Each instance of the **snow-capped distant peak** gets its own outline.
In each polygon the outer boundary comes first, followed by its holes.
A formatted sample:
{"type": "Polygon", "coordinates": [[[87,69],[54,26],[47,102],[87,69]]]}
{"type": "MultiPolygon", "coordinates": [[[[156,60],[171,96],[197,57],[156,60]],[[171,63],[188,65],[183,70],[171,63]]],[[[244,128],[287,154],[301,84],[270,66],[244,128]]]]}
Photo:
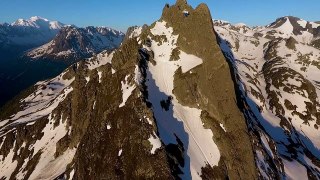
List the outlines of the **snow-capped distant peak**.
{"type": "Polygon", "coordinates": [[[40,46],[48,42],[54,38],[57,34],[65,25],[58,21],[52,21],[42,17],[38,16],[34,16],[27,19],[18,19],[14,22],[10,24],[6,23],[0,26],[0,42],[6,42],[6,46],[8,47],[12,45],[16,45],[23,46],[25,50],[40,46]]]}
{"type": "Polygon", "coordinates": [[[289,16],[285,16],[285,17],[278,18],[276,21],[267,26],[267,28],[269,28],[277,30],[277,31],[287,35],[287,36],[292,34],[294,29],[294,28],[290,20],[290,17],[289,16]]]}
{"type": "Polygon", "coordinates": [[[227,23],[231,23],[229,22],[224,20],[216,19],[211,19],[215,22],[227,23]]]}
{"type": "Polygon", "coordinates": [[[40,17],[41,16],[34,16],[29,19],[34,22],[41,20],[39,21],[50,21],[48,19],[40,17]]]}
{"type": "Polygon", "coordinates": [[[34,59],[42,59],[46,58],[57,59],[80,59],[86,57],[92,56],[93,54],[101,52],[103,50],[108,49],[108,50],[116,48],[120,45],[125,35],[121,32],[110,28],[95,27],[91,26],[84,28],[79,28],[75,26],[69,25],[64,27],[63,27],[55,37],[54,39],[47,43],[26,53],[26,56],[30,57],[34,59]]]}
{"type": "Polygon", "coordinates": [[[30,24],[30,22],[26,20],[22,19],[19,19],[17,20],[10,25],[15,26],[32,26],[32,24],[30,24]]]}
{"type": "Polygon", "coordinates": [[[238,23],[234,25],[236,26],[234,27],[239,27],[248,26],[246,24],[242,23],[238,23]]]}
{"type": "Polygon", "coordinates": [[[11,26],[30,27],[38,28],[55,29],[60,29],[64,26],[66,26],[62,23],[57,21],[49,21],[48,19],[40,17],[41,16],[34,16],[28,19],[19,19],[12,23],[11,26]]]}
{"type": "Polygon", "coordinates": [[[289,18],[287,17],[286,16],[286,21],[278,28],[279,30],[285,33],[286,32],[290,32],[290,34],[293,30],[293,27],[291,23],[290,22],[289,18]]]}
{"type": "Polygon", "coordinates": [[[50,24],[50,29],[61,29],[63,26],[64,28],[64,24],[61,23],[57,21],[52,21],[48,24],[50,24]]]}

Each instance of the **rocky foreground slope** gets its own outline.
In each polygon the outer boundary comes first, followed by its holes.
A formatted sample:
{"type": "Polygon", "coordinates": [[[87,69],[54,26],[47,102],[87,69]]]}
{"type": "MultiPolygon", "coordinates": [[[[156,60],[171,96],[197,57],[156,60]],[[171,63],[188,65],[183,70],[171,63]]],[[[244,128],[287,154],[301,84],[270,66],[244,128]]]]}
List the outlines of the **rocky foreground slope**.
{"type": "Polygon", "coordinates": [[[165,5],[161,18],[150,26],[131,28],[120,48],[113,51],[104,51],[86,60],[75,63],[55,78],[38,83],[13,100],[0,110],[0,176],[4,179],[211,179],[319,179],[318,139],[319,107],[319,83],[317,79],[319,50],[316,45],[318,26],[310,22],[298,21],[291,17],[285,17],[266,27],[249,28],[242,24],[235,26],[225,22],[217,21],[213,23],[208,7],[203,3],[194,9],[183,0],[178,0],[175,5],[165,5]],[[294,21],[301,25],[301,28],[296,25],[294,21]]]}
{"type": "Polygon", "coordinates": [[[242,98],[245,114],[249,124],[249,129],[253,134],[257,166],[263,177],[269,179],[279,178],[292,179],[320,179],[320,135],[319,131],[320,119],[320,50],[319,46],[320,32],[320,25],[293,17],[284,17],[267,26],[251,28],[242,24],[232,25],[226,22],[215,21],[215,30],[220,37],[219,42],[222,50],[236,73],[236,81],[238,85],[239,93],[242,98]]]}

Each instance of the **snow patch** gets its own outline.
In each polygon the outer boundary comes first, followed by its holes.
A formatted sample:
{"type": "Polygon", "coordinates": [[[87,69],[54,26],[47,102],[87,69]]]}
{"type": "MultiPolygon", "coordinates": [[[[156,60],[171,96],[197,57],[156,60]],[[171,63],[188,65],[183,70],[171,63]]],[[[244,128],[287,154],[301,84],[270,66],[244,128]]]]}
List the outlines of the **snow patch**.
{"type": "Polygon", "coordinates": [[[152,121],[148,118],[145,119],[147,120],[149,125],[153,125],[152,121]]]}
{"type": "Polygon", "coordinates": [[[18,165],[18,161],[17,160],[13,160],[14,154],[15,154],[14,150],[15,144],[16,146],[16,142],[15,140],[13,147],[5,158],[1,154],[0,157],[1,161],[0,162],[0,172],[1,176],[7,178],[5,179],[9,179],[11,175],[17,166],[18,165]]]}
{"type": "Polygon", "coordinates": [[[120,149],[118,153],[118,157],[120,157],[122,155],[122,151],[124,150],[120,149]]]}
{"type": "Polygon", "coordinates": [[[110,64],[112,63],[112,59],[114,54],[114,51],[110,53],[104,52],[100,53],[95,57],[90,58],[87,62],[87,66],[89,70],[92,70],[109,63],[110,64]]]}
{"type": "Polygon", "coordinates": [[[69,175],[69,180],[72,180],[74,175],[75,171],[73,168],[69,175]]]}
{"type": "Polygon", "coordinates": [[[88,77],[85,77],[86,83],[87,85],[89,83],[90,79],[89,75],[88,77]]]}
{"type": "Polygon", "coordinates": [[[102,72],[100,71],[98,71],[99,83],[103,82],[102,81],[102,72]]]}
{"type": "Polygon", "coordinates": [[[307,24],[307,21],[303,20],[301,20],[301,19],[296,22],[303,28],[305,28],[307,24]]]}
{"type": "Polygon", "coordinates": [[[131,95],[133,91],[136,87],[134,83],[134,85],[130,85],[130,83],[128,79],[131,76],[129,75],[126,76],[124,81],[121,81],[122,87],[122,98],[123,96],[122,100],[123,99],[121,104],[118,106],[121,107],[125,106],[125,104],[127,100],[131,95]]]}
{"type": "Polygon", "coordinates": [[[284,167],[285,172],[287,177],[290,179],[304,179],[308,177],[307,170],[304,166],[299,163],[295,161],[291,161],[291,162],[287,160],[283,159],[282,159],[284,167]]]}
{"type": "Polygon", "coordinates": [[[134,29],[130,35],[129,38],[135,38],[139,36],[140,36],[140,35],[142,32],[142,27],[134,27],[134,29]]]}
{"type": "Polygon", "coordinates": [[[140,70],[139,71],[139,66],[137,65],[135,65],[135,75],[134,79],[137,84],[141,84],[142,80],[142,76],[140,70]]]}
{"type": "Polygon", "coordinates": [[[96,105],[96,101],[95,100],[92,108],[95,109],[96,105]]]}
{"type": "Polygon", "coordinates": [[[161,142],[158,136],[157,136],[154,132],[152,136],[151,134],[149,139],[148,139],[152,146],[151,153],[151,154],[155,154],[155,151],[159,148],[161,147],[161,142]]]}
{"type": "Polygon", "coordinates": [[[221,123],[220,122],[220,126],[226,133],[226,130],[223,124],[221,123]]]}

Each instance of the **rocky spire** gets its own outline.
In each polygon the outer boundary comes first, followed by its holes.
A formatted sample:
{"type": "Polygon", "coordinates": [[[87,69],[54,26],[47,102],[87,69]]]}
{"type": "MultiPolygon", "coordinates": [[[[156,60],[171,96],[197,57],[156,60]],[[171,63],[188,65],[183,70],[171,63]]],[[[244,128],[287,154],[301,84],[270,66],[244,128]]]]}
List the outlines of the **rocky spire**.
{"type": "Polygon", "coordinates": [[[175,5],[165,7],[161,19],[166,22],[168,26],[173,27],[173,34],[179,34],[177,45],[180,50],[198,57],[203,60],[203,64],[192,70],[192,74],[185,74],[180,71],[175,74],[174,85],[174,93],[179,102],[185,106],[199,108],[203,111],[202,118],[204,122],[214,123],[214,121],[221,122],[226,125],[226,129],[232,129],[229,135],[236,138],[231,140],[221,132],[221,135],[216,127],[210,127],[215,137],[224,137],[224,142],[215,141],[219,149],[223,149],[222,154],[225,159],[221,161],[221,164],[225,164],[229,167],[226,171],[223,166],[218,166],[213,169],[209,166],[203,169],[203,177],[210,179],[225,179],[225,173],[231,179],[244,179],[248,177],[254,177],[251,179],[256,179],[256,169],[250,139],[247,133],[246,121],[234,101],[236,98],[232,75],[229,66],[218,45],[210,11],[206,4],[201,4],[194,9],[183,0],[178,0],[175,5]],[[230,147],[233,142],[242,142],[230,147]],[[196,88],[186,92],[189,87],[194,87],[196,88]],[[188,10],[188,17],[183,13],[188,10]],[[193,79],[195,73],[197,78],[193,79]],[[239,153],[243,155],[240,158],[239,153]]]}
{"type": "Polygon", "coordinates": [[[187,1],[188,0],[177,0],[176,3],[176,5],[184,5],[188,4],[187,1]]]}

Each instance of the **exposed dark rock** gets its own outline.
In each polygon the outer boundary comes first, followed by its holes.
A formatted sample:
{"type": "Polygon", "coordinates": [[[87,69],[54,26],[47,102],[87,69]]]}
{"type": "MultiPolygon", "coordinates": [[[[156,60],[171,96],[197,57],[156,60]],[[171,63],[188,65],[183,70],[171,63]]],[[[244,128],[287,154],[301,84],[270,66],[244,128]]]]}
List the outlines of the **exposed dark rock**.
{"type": "Polygon", "coordinates": [[[292,37],[290,37],[290,38],[286,40],[286,45],[289,49],[296,50],[296,46],[295,46],[298,42],[292,37]]]}

